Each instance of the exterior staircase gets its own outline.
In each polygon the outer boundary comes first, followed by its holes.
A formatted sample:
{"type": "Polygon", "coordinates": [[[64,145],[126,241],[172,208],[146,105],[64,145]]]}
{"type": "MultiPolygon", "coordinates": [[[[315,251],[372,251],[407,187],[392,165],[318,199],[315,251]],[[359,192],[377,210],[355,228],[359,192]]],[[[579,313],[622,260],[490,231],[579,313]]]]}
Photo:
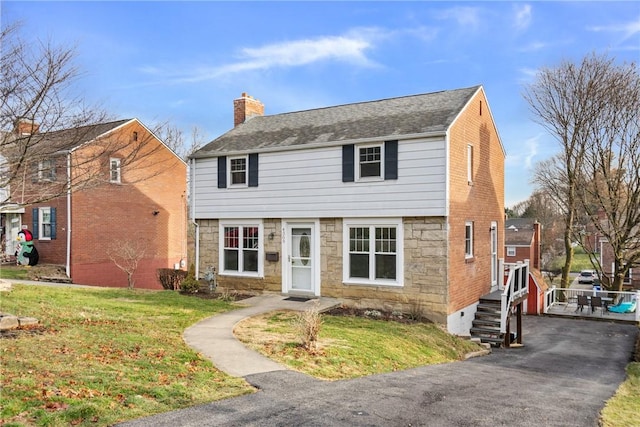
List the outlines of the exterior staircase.
{"type": "Polygon", "coordinates": [[[492,346],[499,347],[503,345],[504,341],[504,333],[500,333],[501,305],[501,300],[490,294],[480,299],[470,333],[472,339],[478,340],[483,343],[487,343],[492,346]]]}

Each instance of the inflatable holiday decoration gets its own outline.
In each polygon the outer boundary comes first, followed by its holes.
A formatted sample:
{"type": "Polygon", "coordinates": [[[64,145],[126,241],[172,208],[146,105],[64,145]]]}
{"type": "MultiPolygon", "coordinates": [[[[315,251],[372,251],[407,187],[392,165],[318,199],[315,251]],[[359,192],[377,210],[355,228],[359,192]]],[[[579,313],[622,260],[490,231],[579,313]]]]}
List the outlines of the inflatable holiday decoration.
{"type": "Polygon", "coordinates": [[[38,252],[33,243],[33,237],[31,231],[24,229],[19,231],[16,239],[18,242],[16,254],[17,265],[23,265],[34,266],[38,263],[39,257],[38,252]]]}

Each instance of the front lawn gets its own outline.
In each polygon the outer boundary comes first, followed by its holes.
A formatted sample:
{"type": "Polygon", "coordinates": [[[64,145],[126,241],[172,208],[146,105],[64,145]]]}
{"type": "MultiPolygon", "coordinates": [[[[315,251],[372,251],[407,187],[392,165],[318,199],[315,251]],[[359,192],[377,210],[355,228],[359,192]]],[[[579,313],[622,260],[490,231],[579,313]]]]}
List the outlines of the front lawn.
{"type": "Polygon", "coordinates": [[[217,370],[211,363],[186,345],[182,338],[184,330],[203,318],[231,309],[232,305],[223,301],[194,298],[170,291],[153,291],[117,289],[80,289],[39,286],[13,285],[13,291],[2,293],[0,312],[38,318],[42,324],[38,328],[7,333],[0,338],[2,391],[0,395],[0,424],[7,426],[20,425],[65,426],[107,426],[118,422],[252,392],[252,388],[242,379],[233,378],[217,370]]]}
{"type": "Polygon", "coordinates": [[[425,365],[450,362],[463,359],[465,354],[485,349],[474,342],[450,335],[438,325],[414,322],[410,324],[350,316],[323,315],[317,351],[308,351],[301,347],[295,326],[296,313],[279,311],[244,320],[236,326],[234,333],[244,344],[291,368],[318,378],[332,380],[352,378],[379,373],[402,370],[425,365]]]}

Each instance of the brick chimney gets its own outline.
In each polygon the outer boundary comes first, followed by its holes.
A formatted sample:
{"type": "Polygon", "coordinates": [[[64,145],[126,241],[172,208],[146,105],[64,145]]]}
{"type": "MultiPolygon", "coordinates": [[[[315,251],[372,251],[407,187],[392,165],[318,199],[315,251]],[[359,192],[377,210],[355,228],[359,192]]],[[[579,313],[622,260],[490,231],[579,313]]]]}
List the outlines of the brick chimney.
{"type": "Polygon", "coordinates": [[[14,128],[15,133],[19,136],[28,136],[37,133],[39,129],[39,124],[35,123],[32,119],[20,118],[16,121],[15,130],[14,128]]]}
{"type": "Polygon", "coordinates": [[[541,253],[542,235],[541,237],[542,229],[542,225],[538,221],[534,221],[533,225],[534,235],[534,251],[532,263],[532,267],[541,270],[541,253]]]}
{"type": "Polygon", "coordinates": [[[235,127],[243,123],[252,117],[257,116],[264,116],[264,104],[250,96],[246,93],[242,93],[241,97],[234,100],[234,127],[235,127]]]}

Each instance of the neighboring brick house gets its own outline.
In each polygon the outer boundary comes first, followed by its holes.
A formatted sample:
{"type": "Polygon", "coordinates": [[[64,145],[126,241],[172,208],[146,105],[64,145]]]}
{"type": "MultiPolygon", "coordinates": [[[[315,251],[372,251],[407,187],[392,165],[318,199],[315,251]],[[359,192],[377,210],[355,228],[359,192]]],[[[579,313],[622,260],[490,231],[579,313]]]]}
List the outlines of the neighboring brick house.
{"type": "Polygon", "coordinates": [[[212,266],[218,270],[219,287],[309,297],[327,296],[340,298],[351,305],[396,310],[422,309],[429,319],[446,325],[451,333],[468,334],[480,296],[498,288],[498,261],[504,251],[504,151],[482,86],[265,116],[263,103],[245,94],[234,102],[234,128],[191,155],[192,217],[196,224],[196,265],[199,273],[212,266]]]}
{"type": "MultiPolygon", "coordinates": [[[[606,238],[600,236],[599,240],[600,247],[600,264],[602,268],[602,276],[606,283],[613,282],[613,278],[615,269],[614,263],[615,257],[614,258],[613,248],[606,238]]],[[[632,290],[630,289],[640,290],[640,263],[636,263],[631,265],[626,274],[623,283],[623,290],[632,290]]]]}
{"type": "Polygon", "coordinates": [[[533,219],[527,218],[512,218],[505,221],[505,262],[510,263],[523,262],[529,259],[531,267],[540,270],[541,268],[541,235],[542,227],[540,223],[533,219]]]}
{"type": "MultiPolygon", "coordinates": [[[[42,139],[38,143],[42,147],[47,146],[49,154],[28,169],[24,185],[12,185],[11,201],[14,229],[6,232],[6,240],[14,238],[12,234],[21,228],[31,229],[40,258],[40,263],[64,265],[69,276],[74,283],[120,287],[127,286],[127,275],[116,266],[110,256],[116,251],[132,248],[143,254],[133,277],[137,288],[161,288],[156,277],[157,268],[173,267],[177,264],[186,264],[186,163],[181,159],[137,119],[129,119],[28,136],[42,139]],[[39,202],[49,190],[55,197],[39,202]],[[69,186],[70,190],[60,191],[61,187],[69,186]]],[[[23,132],[19,137],[27,138],[23,132]]]]}
{"type": "Polygon", "coordinates": [[[544,300],[544,292],[549,288],[541,272],[541,257],[542,225],[534,219],[528,218],[513,218],[505,220],[505,263],[515,263],[529,261],[530,265],[528,289],[529,290],[527,303],[524,307],[527,314],[539,314],[543,312],[544,300]]]}

